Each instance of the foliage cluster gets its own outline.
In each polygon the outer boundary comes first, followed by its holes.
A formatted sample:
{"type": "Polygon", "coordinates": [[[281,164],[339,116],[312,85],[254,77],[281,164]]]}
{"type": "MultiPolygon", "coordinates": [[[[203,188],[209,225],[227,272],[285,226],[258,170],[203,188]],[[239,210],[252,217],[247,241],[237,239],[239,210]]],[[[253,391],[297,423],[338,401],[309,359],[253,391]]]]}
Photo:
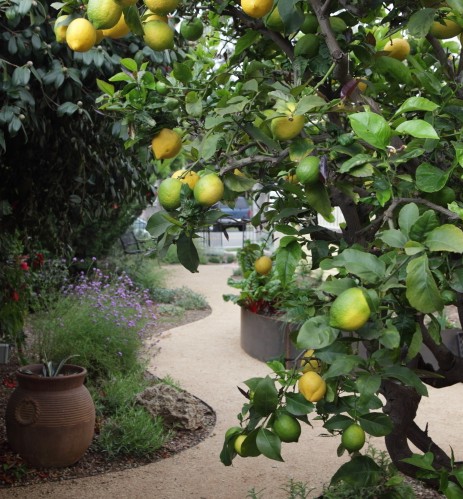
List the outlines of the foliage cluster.
{"type": "MultiPolygon", "coordinates": [[[[0,4],[0,66],[2,70],[0,117],[0,171],[2,178],[0,190],[0,222],[2,231],[12,232],[20,230],[22,240],[28,250],[28,244],[40,241],[41,247],[59,254],[103,254],[114,240],[128,226],[136,211],[142,209],[152,194],[148,179],[154,172],[145,158],[140,161],[135,154],[124,154],[122,145],[112,136],[111,125],[93,108],[97,93],[96,78],[109,77],[115,70],[120,58],[111,42],[107,41],[90,53],[77,55],[56,41],[50,19],[57,12],[45,0],[17,2],[2,0],[0,4]]],[[[136,40],[134,44],[117,43],[117,52],[135,54],[140,50],[136,40]]],[[[156,61],[163,61],[151,51],[146,54],[156,61]]]]}

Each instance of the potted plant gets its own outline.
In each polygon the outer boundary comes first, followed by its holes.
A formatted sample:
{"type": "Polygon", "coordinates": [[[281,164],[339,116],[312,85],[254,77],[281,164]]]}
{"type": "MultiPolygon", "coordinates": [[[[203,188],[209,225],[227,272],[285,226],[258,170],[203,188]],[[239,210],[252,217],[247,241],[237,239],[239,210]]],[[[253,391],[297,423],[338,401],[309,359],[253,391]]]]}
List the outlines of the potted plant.
{"type": "Polygon", "coordinates": [[[92,398],[84,383],[87,372],[85,368],[67,363],[69,356],[57,366],[51,362],[27,365],[19,368],[16,374],[18,385],[11,395],[7,405],[5,419],[8,441],[11,448],[30,464],[37,467],[63,467],[73,464],[79,460],[90,445],[94,435],[95,409],[92,398]]]}
{"type": "Polygon", "coordinates": [[[278,264],[272,265],[268,273],[262,274],[255,270],[255,263],[264,251],[263,245],[253,244],[248,241],[238,253],[238,261],[240,265],[240,277],[229,277],[228,284],[232,287],[239,290],[240,294],[228,294],[223,297],[225,301],[230,301],[240,306],[241,314],[240,342],[243,350],[251,356],[262,361],[267,361],[278,358],[292,359],[299,353],[291,339],[292,335],[307,318],[311,307],[311,290],[314,278],[308,274],[304,267],[299,267],[297,272],[293,272],[290,278],[283,276],[278,264]]]}

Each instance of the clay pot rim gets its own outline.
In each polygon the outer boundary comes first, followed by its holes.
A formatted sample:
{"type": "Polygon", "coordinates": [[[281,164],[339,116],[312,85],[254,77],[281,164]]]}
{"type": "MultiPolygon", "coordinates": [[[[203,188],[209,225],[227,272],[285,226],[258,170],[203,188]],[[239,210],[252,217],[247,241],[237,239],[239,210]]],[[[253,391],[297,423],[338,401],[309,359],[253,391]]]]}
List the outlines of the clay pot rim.
{"type": "Polygon", "coordinates": [[[57,379],[77,377],[86,376],[87,372],[86,368],[78,365],[72,364],[65,364],[62,369],[60,374],[57,376],[44,376],[41,374],[43,366],[43,364],[30,364],[19,367],[15,375],[28,379],[57,379]],[[25,370],[30,370],[34,374],[29,374],[22,371],[25,370]]]}

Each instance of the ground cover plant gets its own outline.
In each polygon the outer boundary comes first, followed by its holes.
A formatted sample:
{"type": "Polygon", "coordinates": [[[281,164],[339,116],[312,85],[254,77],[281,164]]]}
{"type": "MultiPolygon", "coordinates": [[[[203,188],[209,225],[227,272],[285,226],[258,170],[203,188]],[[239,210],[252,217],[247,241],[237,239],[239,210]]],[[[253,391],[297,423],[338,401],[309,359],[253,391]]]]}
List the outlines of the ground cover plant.
{"type": "MultiPolygon", "coordinates": [[[[326,0],[190,1],[137,2],[119,11],[119,21],[152,51],[171,57],[169,65],[152,65],[142,51],[123,58],[114,76],[97,78],[100,92],[96,105],[128,149],[154,167],[158,177],[167,177],[159,184],[158,201],[163,209],[152,216],[147,225],[161,254],[174,245],[179,261],[192,272],[198,271],[199,256],[194,243],[202,231],[224,215],[213,206],[221,200],[230,203],[247,191],[258,207],[251,223],[279,239],[271,259],[282,283],[289,282],[302,259],[330,276],[307,293],[314,308],[295,338],[299,348],[312,351],[303,366],[297,358],[289,371],[278,361],[272,363],[270,376],[245,381],[245,400],[237,426],[227,433],[220,459],[228,466],[236,458],[261,454],[278,461],[284,458],[283,440],[273,424],[283,414],[290,417],[294,428],[316,416],[328,431],[340,436],[339,454],[350,451],[350,460],[333,476],[333,483],[355,479],[357,487],[376,485],[381,480],[377,462],[349,438],[342,439],[343,432],[374,435],[384,436],[393,464],[403,472],[428,479],[446,495],[462,494],[463,476],[451,449],[441,449],[414,420],[420,399],[428,394],[427,384],[440,389],[463,381],[463,358],[441,341],[444,307],[454,305],[463,318],[462,143],[461,42],[463,7],[461,0],[395,2],[326,0]],[[202,37],[183,35],[178,23],[200,18],[204,26],[202,37]],[[420,352],[424,344],[433,352],[437,368],[424,362],[420,352]],[[318,360],[320,369],[303,371],[307,361],[318,360]],[[343,218],[333,227],[335,208],[343,218]],[[410,442],[423,454],[415,456],[410,442]],[[169,19],[148,18],[152,13],[169,19]]],[[[101,18],[78,0],[56,5],[56,16],[68,15],[55,26],[69,29],[68,49],[89,58],[106,49],[94,47],[101,18]],[[85,30],[76,35],[75,26],[85,24],[85,30]]],[[[8,80],[26,87],[21,75],[29,70],[26,63],[7,70],[8,80]]],[[[72,116],[80,116],[72,95],[65,109],[72,116]]],[[[4,129],[5,137],[18,132],[4,129]]]]}

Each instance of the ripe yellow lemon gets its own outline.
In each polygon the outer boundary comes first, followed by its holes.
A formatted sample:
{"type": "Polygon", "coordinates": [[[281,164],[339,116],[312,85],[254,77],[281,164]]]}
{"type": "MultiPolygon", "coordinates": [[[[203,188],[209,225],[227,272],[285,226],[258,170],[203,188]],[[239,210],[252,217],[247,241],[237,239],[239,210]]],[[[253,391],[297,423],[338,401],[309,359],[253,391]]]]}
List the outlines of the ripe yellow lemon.
{"type": "Polygon", "coordinates": [[[96,42],[96,29],[89,21],[83,18],[76,18],[68,26],[66,33],[66,41],[71,50],[78,52],[85,52],[91,49],[96,42]]]}
{"type": "Polygon", "coordinates": [[[179,4],[179,0],[143,0],[147,8],[154,13],[159,15],[164,16],[176,10],[179,4]]]}
{"type": "Polygon", "coordinates": [[[303,395],[305,399],[311,402],[318,402],[325,396],[327,387],[326,383],[322,377],[317,373],[313,371],[308,371],[301,376],[298,381],[298,386],[299,392],[303,395]]]}
{"type": "Polygon", "coordinates": [[[172,178],[178,178],[182,183],[186,184],[193,190],[200,177],[199,176],[196,172],[183,169],[175,171],[172,175],[172,178]]]}
{"type": "Polygon", "coordinates": [[[168,23],[168,17],[166,16],[162,16],[155,14],[151,13],[149,10],[145,12],[145,16],[141,19],[144,24],[152,21],[161,21],[167,23],[168,23]]]}
{"type": "Polygon", "coordinates": [[[158,190],[158,198],[159,202],[164,209],[169,210],[173,210],[179,207],[181,203],[180,196],[183,183],[179,179],[173,178],[167,178],[160,183],[158,190]]]}
{"type": "Polygon", "coordinates": [[[454,21],[450,19],[444,19],[441,21],[436,21],[432,23],[429,33],[436,38],[441,39],[445,39],[452,38],[456,36],[462,32],[463,28],[458,24],[454,21]]]}
{"type": "Polygon", "coordinates": [[[65,43],[66,41],[66,33],[68,26],[65,22],[66,20],[69,16],[67,15],[62,15],[57,18],[54,25],[54,30],[56,41],[59,43],[65,43]]]}
{"type": "Polygon", "coordinates": [[[163,128],[156,134],[152,140],[152,147],[153,153],[156,159],[169,159],[174,157],[180,152],[182,144],[181,138],[179,134],[173,130],[167,128],[163,128]]]}
{"type": "Polygon", "coordinates": [[[344,430],[342,434],[341,441],[346,450],[350,452],[354,452],[360,450],[364,446],[365,440],[365,433],[361,426],[354,423],[344,430]]]}
{"type": "Polygon", "coordinates": [[[174,31],[168,24],[162,21],[148,21],[144,26],[144,41],[150,48],[156,51],[162,51],[168,49],[172,49],[174,46],[174,31]]]}
{"type": "Polygon", "coordinates": [[[89,0],[87,6],[87,15],[89,20],[96,29],[108,29],[114,27],[119,20],[122,14],[122,7],[120,6],[112,0],[89,0]]]}
{"type": "Polygon", "coordinates": [[[118,39],[123,37],[127,35],[130,31],[130,29],[125,20],[124,14],[123,16],[122,14],[118,22],[113,28],[107,29],[102,30],[104,36],[113,39],[118,39]]]}
{"type": "Polygon", "coordinates": [[[260,18],[266,15],[272,10],[273,6],[273,0],[241,0],[241,6],[244,12],[251,17],[256,18],[260,18]]]}
{"type": "Polygon", "coordinates": [[[315,353],[313,349],[310,349],[305,352],[303,357],[301,361],[302,372],[304,373],[306,372],[313,371],[317,373],[320,373],[321,369],[321,364],[319,360],[313,357],[315,353]]]}
{"type": "Polygon", "coordinates": [[[197,203],[205,207],[209,207],[221,200],[224,192],[224,185],[220,178],[215,173],[211,173],[205,175],[199,179],[194,188],[194,196],[197,203]]]}
{"type": "Polygon", "coordinates": [[[99,44],[104,37],[103,32],[103,30],[96,30],[96,40],[95,45],[99,44]]]}
{"type": "Polygon", "coordinates": [[[277,140],[290,140],[296,137],[302,130],[304,126],[305,122],[305,118],[301,115],[296,115],[290,114],[286,116],[277,117],[272,120],[270,128],[273,135],[277,140]]]}
{"type": "Polygon", "coordinates": [[[369,305],[362,290],[357,287],[353,287],[342,292],[334,301],[331,306],[329,325],[335,328],[347,331],[354,331],[363,327],[368,320],[371,312],[369,305]]]}
{"type": "Polygon", "coordinates": [[[263,255],[256,260],[254,264],[255,269],[258,274],[262,275],[266,275],[271,271],[273,263],[272,262],[271,258],[265,255],[263,255]]]}
{"type": "Polygon", "coordinates": [[[121,7],[124,8],[131,6],[136,4],[138,0],[112,0],[116,3],[121,7]]]}
{"type": "Polygon", "coordinates": [[[298,442],[301,432],[301,426],[298,420],[289,414],[283,413],[276,417],[273,424],[273,429],[275,433],[279,436],[281,441],[286,442],[298,442]]]}
{"type": "Polygon", "coordinates": [[[319,167],[320,163],[320,159],[315,156],[308,156],[300,161],[296,168],[296,174],[299,181],[304,184],[312,184],[318,182],[320,173],[320,169],[319,167]]]}
{"type": "Polygon", "coordinates": [[[389,53],[387,55],[396,59],[402,61],[409,55],[410,51],[410,46],[407,40],[400,38],[396,38],[387,42],[383,49],[385,51],[389,53]]]}

